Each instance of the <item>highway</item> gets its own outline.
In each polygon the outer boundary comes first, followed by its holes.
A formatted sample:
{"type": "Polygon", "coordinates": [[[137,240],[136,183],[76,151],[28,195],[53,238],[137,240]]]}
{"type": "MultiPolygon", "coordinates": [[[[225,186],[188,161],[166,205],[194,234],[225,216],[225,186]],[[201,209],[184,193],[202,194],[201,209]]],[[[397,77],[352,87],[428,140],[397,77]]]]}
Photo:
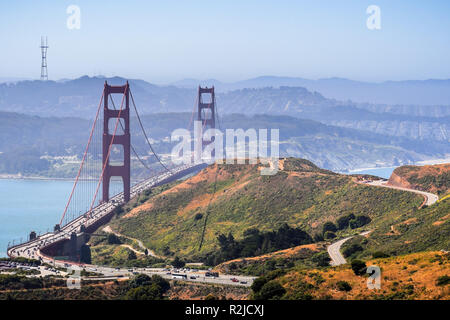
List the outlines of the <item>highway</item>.
{"type": "Polygon", "coordinates": [[[346,263],[346,261],[342,254],[341,255],[340,249],[343,243],[344,243],[353,237],[348,237],[343,239],[342,239],[328,246],[327,249],[329,255],[331,259],[330,265],[335,266],[341,265],[346,263]]]}
{"type": "MultiPolygon", "coordinates": [[[[40,250],[53,243],[66,239],[70,239],[71,233],[75,232],[79,234],[82,225],[88,227],[110,213],[117,207],[123,203],[123,192],[111,198],[108,202],[100,204],[93,209],[90,214],[85,214],[75,219],[62,227],[59,232],[50,232],[42,235],[31,241],[16,245],[8,248],[8,256],[12,258],[19,257],[40,260],[55,267],[55,268],[39,267],[42,275],[58,275],[63,276],[67,274],[56,270],[56,267],[63,268],[71,267],[76,268],[78,264],[73,262],[56,260],[43,254],[40,250]]],[[[251,277],[225,275],[219,275],[219,277],[207,277],[205,271],[197,271],[187,270],[181,271],[182,276],[174,277],[171,271],[165,269],[155,268],[135,268],[129,269],[108,267],[92,265],[84,265],[82,266],[86,271],[98,273],[104,275],[96,279],[111,279],[128,278],[140,273],[151,275],[157,274],[167,279],[195,282],[233,285],[244,286],[250,286],[255,278],[251,277]]],[[[192,168],[197,165],[184,165],[163,173],[137,184],[131,188],[131,199],[143,191],[159,184],[173,175],[192,168]]]]}
{"type": "MultiPolygon", "coordinates": [[[[354,237],[355,236],[351,236],[346,238],[345,238],[335,242],[328,246],[327,249],[329,255],[331,259],[330,265],[335,266],[341,265],[346,263],[346,260],[340,251],[342,245],[347,241],[354,237]]],[[[366,231],[359,234],[362,236],[364,236],[370,233],[372,231],[366,231]]]]}
{"type": "Polygon", "coordinates": [[[103,277],[96,277],[84,278],[92,280],[129,278],[137,274],[158,275],[166,279],[178,281],[186,281],[191,282],[231,285],[247,287],[251,286],[255,277],[220,274],[218,277],[208,276],[205,273],[209,271],[190,269],[181,269],[181,270],[157,268],[131,268],[127,269],[123,268],[116,268],[100,266],[94,266],[90,265],[85,267],[86,271],[95,272],[103,274],[103,277]]]}
{"type": "MultiPolygon", "coordinates": [[[[434,194],[427,192],[407,188],[399,187],[388,185],[386,181],[382,180],[374,180],[376,181],[363,182],[364,184],[373,186],[389,188],[399,190],[411,192],[421,195],[425,197],[425,204],[428,206],[432,205],[438,201],[438,196],[434,194]]],[[[331,260],[330,264],[333,266],[336,266],[347,263],[340,251],[341,246],[347,241],[353,237],[353,236],[339,240],[328,246],[327,250],[331,260]]],[[[360,234],[361,235],[366,235],[371,231],[367,231],[360,234]]]]}
{"type": "MultiPolygon", "coordinates": [[[[37,253],[43,248],[51,244],[64,239],[69,239],[72,232],[79,234],[82,225],[88,227],[92,225],[100,219],[109,214],[117,207],[123,203],[123,193],[119,193],[110,199],[108,202],[102,203],[92,209],[91,213],[86,213],[73,220],[61,228],[60,232],[50,232],[42,235],[31,241],[30,241],[10,247],[7,252],[9,257],[22,257],[35,259],[38,257],[37,253]]],[[[195,167],[195,165],[184,165],[171,170],[171,172],[165,172],[136,184],[131,188],[130,197],[132,198],[145,190],[155,186],[169,178],[173,175],[189,169],[195,167]]]]}
{"type": "MultiPolygon", "coordinates": [[[[248,287],[252,284],[255,277],[243,276],[238,276],[222,274],[215,276],[206,276],[208,271],[192,269],[182,269],[178,270],[174,269],[152,268],[115,268],[111,267],[85,264],[80,265],[70,262],[58,261],[42,256],[44,262],[52,266],[26,267],[19,264],[10,267],[19,269],[40,271],[40,274],[29,275],[26,277],[37,277],[54,276],[63,278],[68,275],[74,278],[79,278],[83,280],[90,281],[98,280],[105,281],[110,280],[129,279],[138,274],[145,274],[149,276],[158,275],[168,280],[181,281],[186,281],[196,283],[204,283],[228,285],[248,287]],[[84,270],[99,275],[85,276],[74,276],[73,270],[78,271],[84,270]],[[58,268],[67,269],[67,271],[58,270],[58,268]]],[[[7,270],[2,270],[0,274],[10,274],[11,272],[7,270]]]]}
{"type": "Polygon", "coordinates": [[[437,202],[439,198],[437,195],[431,193],[418,190],[400,187],[389,185],[388,185],[386,181],[382,180],[377,180],[369,182],[365,184],[369,185],[394,189],[411,192],[424,196],[426,200],[425,205],[429,206],[437,202]]]}

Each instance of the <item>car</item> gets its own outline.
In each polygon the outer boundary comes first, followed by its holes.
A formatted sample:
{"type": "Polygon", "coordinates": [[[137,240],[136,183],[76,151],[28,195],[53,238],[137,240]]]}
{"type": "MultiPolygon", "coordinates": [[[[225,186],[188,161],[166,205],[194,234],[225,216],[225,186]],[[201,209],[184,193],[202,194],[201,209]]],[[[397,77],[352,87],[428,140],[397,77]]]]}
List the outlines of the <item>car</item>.
{"type": "Polygon", "coordinates": [[[219,273],[217,272],[211,272],[209,271],[205,273],[205,276],[208,277],[212,277],[214,278],[219,277],[219,273]]]}
{"type": "Polygon", "coordinates": [[[194,280],[198,278],[195,276],[190,276],[190,279],[194,280]]]}
{"type": "Polygon", "coordinates": [[[247,284],[247,281],[240,281],[241,284],[247,284]]]}
{"type": "Polygon", "coordinates": [[[231,278],[230,280],[233,282],[238,282],[240,281],[236,278],[231,278]]]}

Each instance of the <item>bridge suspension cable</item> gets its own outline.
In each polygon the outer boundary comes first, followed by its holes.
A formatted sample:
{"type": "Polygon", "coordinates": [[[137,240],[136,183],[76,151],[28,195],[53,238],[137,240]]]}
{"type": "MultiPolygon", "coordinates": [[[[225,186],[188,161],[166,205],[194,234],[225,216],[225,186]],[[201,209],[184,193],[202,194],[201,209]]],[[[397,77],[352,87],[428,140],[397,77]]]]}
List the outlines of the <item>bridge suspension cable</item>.
{"type": "Polygon", "coordinates": [[[161,161],[161,160],[154,150],[153,147],[150,142],[147,135],[142,123],[141,119],[138,112],[134,99],[134,98],[132,93],[130,89],[130,94],[133,106],[139,123],[143,133],[148,145],[149,145],[151,151],[157,160],[165,170],[171,173],[173,172],[161,161]]]}
{"type": "Polygon", "coordinates": [[[82,161],[80,166],[69,197],[68,201],[66,205],[61,219],[59,225],[62,225],[70,203],[71,203],[72,198],[77,185],[88,153],[89,147],[91,143],[96,125],[100,112],[100,111],[104,96],[104,92],[103,92],[100,100],[96,114],[93,125],[91,129],[87,144],[83,155],[82,161]]]}
{"type": "MultiPolygon", "coordinates": [[[[131,149],[134,154],[140,162],[146,169],[150,171],[151,170],[139,156],[132,144],[130,144],[131,149]]],[[[113,99],[111,94],[110,96],[110,100],[113,106],[114,110],[117,110],[113,99]]],[[[120,124],[123,131],[125,131],[125,129],[121,121],[119,121],[120,124]]],[[[131,89],[130,92],[131,94],[131,89]]]]}
{"type": "Polygon", "coordinates": [[[120,122],[120,118],[127,91],[129,88],[127,85],[125,91],[123,94],[121,105],[119,110],[118,113],[113,133],[108,149],[105,162],[102,169],[100,177],[98,181],[94,196],[91,203],[89,210],[87,213],[89,217],[90,217],[92,210],[94,206],[95,202],[104,174],[106,166],[107,166],[111,151],[115,136],[116,136],[117,131],[119,122],[120,122]]]}
{"type": "MultiPolygon", "coordinates": [[[[214,199],[217,188],[217,180],[219,169],[220,168],[217,168],[214,179],[213,191],[210,199],[207,206],[206,213],[202,230],[199,246],[198,251],[200,251],[202,247],[204,240],[205,233],[206,231],[207,221],[210,214],[210,207],[213,200],[214,199]]],[[[221,129],[220,121],[218,111],[216,100],[214,94],[214,99],[215,100],[210,103],[214,103],[215,112],[214,113],[216,118],[219,125],[219,129],[221,129]]],[[[203,128],[206,127],[204,123],[203,128]]]]}

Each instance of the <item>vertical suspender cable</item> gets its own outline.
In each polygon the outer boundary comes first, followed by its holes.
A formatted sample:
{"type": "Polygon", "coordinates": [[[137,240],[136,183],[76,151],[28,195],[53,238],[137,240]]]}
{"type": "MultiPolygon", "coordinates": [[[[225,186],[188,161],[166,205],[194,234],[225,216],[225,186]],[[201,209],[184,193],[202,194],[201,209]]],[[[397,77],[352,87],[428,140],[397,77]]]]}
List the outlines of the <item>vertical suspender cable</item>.
{"type": "Polygon", "coordinates": [[[76,187],[86,158],[87,152],[89,148],[97,121],[100,112],[100,108],[103,101],[104,96],[104,92],[103,91],[101,98],[97,111],[96,115],[90,134],[88,141],[82,160],[78,173],[76,178],[70,195],[64,211],[62,217],[60,221],[60,225],[62,225],[65,216],[69,205],[70,203],[76,187]]]}

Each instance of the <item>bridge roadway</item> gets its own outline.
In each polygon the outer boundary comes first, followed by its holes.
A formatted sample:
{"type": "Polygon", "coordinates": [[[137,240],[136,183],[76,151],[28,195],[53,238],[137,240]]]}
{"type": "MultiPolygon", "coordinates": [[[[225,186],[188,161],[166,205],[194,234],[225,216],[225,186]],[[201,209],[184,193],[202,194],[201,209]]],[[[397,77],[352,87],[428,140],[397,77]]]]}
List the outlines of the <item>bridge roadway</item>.
{"type": "MultiPolygon", "coordinates": [[[[157,268],[138,268],[130,269],[91,265],[81,265],[77,263],[68,261],[56,260],[51,257],[44,255],[40,250],[56,242],[69,239],[72,232],[80,233],[80,229],[82,224],[88,227],[107,215],[118,206],[123,203],[123,193],[120,193],[113,197],[108,202],[100,204],[93,209],[90,217],[82,215],[61,228],[60,232],[50,232],[42,235],[33,240],[10,247],[7,252],[9,257],[22,257],[32,259],[40,259],[41,261],[60,268],[74,267],[79,265],[87,271],[95,272],[103,275],[95,278],[90,277],[82,279],[91,280],[125,279],[137,273],[144,273],[150,275],[157,274],[167,279],[181,280],[193,282],[234,285],[247,287],[252,284],[254,277],[238,276],[226,275],[222,274],[217,277],[207,277],[203,271],[197,271],[177,272],[186,275],[186,279],[174,278],[172,274],[165,269],[157,268]]],[[[165,172],[144,181],[135,185],[131,188],[130,197],[132,198],[147,189],[157,186],[173,176],[178,174],[182,175],[184,170],[188,174],[196,168],[202,165],[185,165],[173,169],[169,172],[165,172]]],[[[51,274],[65,276],[67,273],[55,273],[47,270],[43,267],[40,267],[41,274],[51,274]]]]}
{"type": "MultiPolygon", "coordinates": [[[[75,232],[79,235],[81,226],[83,224],[86,228],[92,225],[102,218],[111,213],[116,208],[123,203],[123,193],[119,193],[113,197],[107,202],[101,203],[97,206],[93,208],[90,215],[84,214],[73,220],[61,228],[59,232],[50,232],[42,235],[31,241],[16,245],[8,248],[7,253],[9,257],[19,257],[32,258],[36,259],[39,250],[53,243],[66,239],[70,239],[71,233],[75,232]]],[[[197,165],[184,165],[172,169],[171,172],[165,172],[145,180],[133,186],[130,191],[130,197],[132,198],[145,190],[156,186],[175,175],[194,169],[197,165]]]]}

